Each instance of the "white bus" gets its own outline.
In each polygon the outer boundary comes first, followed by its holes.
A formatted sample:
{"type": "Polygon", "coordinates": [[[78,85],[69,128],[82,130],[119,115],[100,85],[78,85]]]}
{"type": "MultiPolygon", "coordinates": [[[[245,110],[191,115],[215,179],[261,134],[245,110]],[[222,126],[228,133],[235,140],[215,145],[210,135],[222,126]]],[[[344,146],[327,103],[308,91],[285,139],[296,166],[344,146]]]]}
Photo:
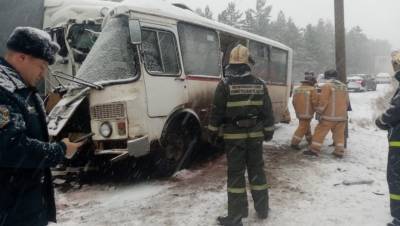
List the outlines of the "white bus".
{"type": "Polygon", "coordinates": [[[168,174],[184,166],[198,143],[206,137],[206,129],[214,92],[217,85],[223,76],[223,69],[227,63],[231,49],[239,43],[248,46],[256,63],[252,68],[254,75],[266,81],[273,105],[275,117],[278,123],[288,103],[291,81],[292,49],[278,42],[225,25],[199,16],[189,10],[180,8],[161,1],[126,1],[111,9],[103,24],[102,32],[77,73],[77,82],[82,84],[68,87],[68,91],[49,115],[49,133],[56,139],[67,135],[76,136],[86,133],[94,133],[91,145],[91,157],[107,156],[112,163],[128,157],[140,158],[158,150],[158,161],[168,174]]]}

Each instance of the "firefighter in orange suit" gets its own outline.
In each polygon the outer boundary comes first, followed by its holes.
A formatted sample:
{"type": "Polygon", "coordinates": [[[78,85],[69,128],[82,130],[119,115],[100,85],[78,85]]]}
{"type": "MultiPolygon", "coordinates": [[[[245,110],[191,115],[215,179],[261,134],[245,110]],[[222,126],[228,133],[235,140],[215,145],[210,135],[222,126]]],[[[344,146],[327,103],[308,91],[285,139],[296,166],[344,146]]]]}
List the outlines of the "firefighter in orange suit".
{"type": "Polygon", "coordinates": [[[335,149],[333,153],[336,157],[342,158],[344,153],[345,135],[345,130],[347,119],[347,112],[349,104],[349,98],[346,84],[343,83],[337,80],[337,70],[329,70],[324,73],[325,77],[328,81],[321,87],[321,91],[316,109],[317,113],[320,114],[320,119],[319,123],[315,129],[310,149],[304,152],[305,155],[311,155],[318,156],[320,152],[324,140],[329,131],[332,131],[335,144],[335,149]]]}
{"type": "Polygon", "coordinates": [[[306,72],[305,77],[300,86],[294,90],[292,102],[296,113],[296,115],[299,120],[299,124],[297,129],[294,134],[291,142],[291,146],[293,149],[300,150],[299,144],[304,136],[309,144],[311,144],[312,136],[311,132],[310,123],[313,117],[318,100],[318,96],[317,91],[314,87],[316,80],[313,72],[306,72]]]}

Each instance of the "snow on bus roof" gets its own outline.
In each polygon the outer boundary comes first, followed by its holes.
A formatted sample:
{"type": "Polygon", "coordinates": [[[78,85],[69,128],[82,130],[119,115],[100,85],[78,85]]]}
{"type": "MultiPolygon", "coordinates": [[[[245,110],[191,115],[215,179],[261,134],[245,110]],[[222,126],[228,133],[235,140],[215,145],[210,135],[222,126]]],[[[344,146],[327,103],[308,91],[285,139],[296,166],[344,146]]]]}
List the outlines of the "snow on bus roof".
{"type": "Polygon", "coordinates": [[[229,33],[235,36],[240,36],[248,38],[256,41],[265,43],[287,50],[290,52],[293,50],[291,48],[281,43],[258,35],[226,25],[222,23],[205,18],[198,15],[190,10],[180,8],[161,0],[154,0],[150,1],[146,0],[125,0],[118,6],[123,6],[127,8],[140,13],[159,16],[177,20],[198,25],[216,29],[220,31],[229,33]]]}
{"type": "Polygon", "coordinates": [[[101,12],[103,8],[110,9],[118,4],[115,2],[104,1],[94,0],[45,0],[46,15],[47,17],[44,22],[44,26],[45,28],[49,27],[60,26],[64,24],[71,19],[79,20],[94,19],[101,17],[101,12]]]}

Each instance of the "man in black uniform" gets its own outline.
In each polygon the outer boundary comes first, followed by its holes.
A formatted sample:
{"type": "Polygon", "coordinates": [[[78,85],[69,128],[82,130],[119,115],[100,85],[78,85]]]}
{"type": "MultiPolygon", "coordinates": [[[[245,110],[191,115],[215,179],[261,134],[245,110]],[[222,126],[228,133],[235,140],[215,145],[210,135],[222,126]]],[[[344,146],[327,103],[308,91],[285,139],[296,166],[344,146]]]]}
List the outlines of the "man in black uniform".
{"type": "Polygon", "coordinates": [[[208,128],[210,133],[210,138],[216,141],[220,127],[223,132],[223,136],[228,163],[228,183],[227,187],[228,197],[228,216],[218,218],[219,224],[227,226],[238,226],[242,225],[242,218],[248,217],[248,207],[246,191],[245,172],[247,167],[249,181],[255,209],[259,217],[263,219],[267,218],[268,214],[268,187],[264,170],[263,151],[262,144],[263,140],[268,141],[272,139],[274,130],[274,121],[271,102],[267,89],[263,81],[251,75],[251,70],[249,66],[249,51],[245,46],[239,45],[231,51],[229,64],[226,69],[226,76],[217,86],[215,93],[211,116],[208,128]]]}
{"type": "Polygon", "coordinates": [[[0,193],[0,226],[38,226],[47,225],[49,221],[55,221],[56,212],[55,208],[54,193],[49,167],[55,166],[65,157],[72,157],[81,143],[73,143],[66,139],[61,142],[49,143],[46,122],[46,117],[42,101],[35,87],[40,80],[44,77],[48,69],[48,64],[53,64],[55,55],[59,48],[57,44],[51,41],[50,36],[43,31],[28,27],[18,27],[13,32],[7,42],[7,51],[4,58],[0,58],[0,182],[1,186],[0,193]]]}
{"type": "MultiPolygon", "coordinates": [[[[400,88],[398,87],[395,93],[390,102],[390,106],[375,122],[378,127],[385,130],[388,130],[389,136],[388,135],[389,145],[389,152],[387,170],[387,179],[389,187],[390,197],[390,204],[391,214],[394,219],[391,223],[387,224],[389,226],[400,226],[400,88]]],[[[396,80],[400,82],[400,51],[396,51],[392,53],[392,64],[395,72],[395,76],[396,80]]]]}

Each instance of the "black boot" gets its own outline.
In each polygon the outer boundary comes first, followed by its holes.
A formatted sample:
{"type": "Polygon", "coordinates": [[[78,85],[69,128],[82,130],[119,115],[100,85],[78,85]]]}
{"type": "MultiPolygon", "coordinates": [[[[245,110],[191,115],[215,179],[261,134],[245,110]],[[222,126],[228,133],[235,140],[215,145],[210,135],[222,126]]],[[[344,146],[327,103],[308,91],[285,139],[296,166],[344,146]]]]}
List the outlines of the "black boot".
{"type": "Polygon", "coordinates": [[[301,150],[300,146],[297,144],[291,144],[291,146],[290,147],[295,150],[301,150]]]}
{"type": "Polygon", "coordinates": [[[388,223],[387,226],[400,226],[400,219],[394,218],[392,222],[388,223]]]}
{"type": "Polygon", "coordinates": [[[268,216],[268,210],[261,212],[257,212],[257,215],[259,219],[266,219],[268,216]]]}
{"type": "Polygon", "coordinates": [[[228,216],[224,217],[218,217],[217,220],[220,225],[225,226],[243,226],[241,219],[241,218],[236,219],[228,216]]]}
{"type": "Polygon", "coordinates": [[[318,154],[310,150],[306,150],[308,151],[304,151],[303,154],[309,156],[313,156],[318,157],[318,154]]]}

